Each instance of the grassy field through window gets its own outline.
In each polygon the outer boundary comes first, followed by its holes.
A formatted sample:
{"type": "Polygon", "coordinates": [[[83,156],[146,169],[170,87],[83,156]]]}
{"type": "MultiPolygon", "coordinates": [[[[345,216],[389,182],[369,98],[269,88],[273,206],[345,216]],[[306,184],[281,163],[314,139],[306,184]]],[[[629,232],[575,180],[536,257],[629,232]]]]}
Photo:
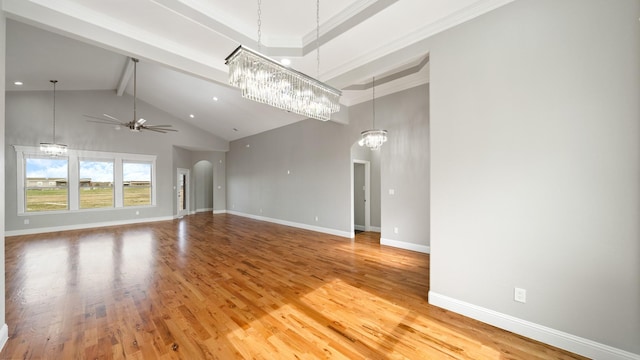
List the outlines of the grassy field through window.
{"type": "Polygon", "coordinates": [[[68,188],[49,188],[47,189],[28,189],[26,193],[26,212],[47,211],[68,210],[68,188]]]}
{"type": "MultiPolygon", "coordinates": [[[[26,210],[28,212],[68,210],[68,190],[65,188],[56,188],[54,189],[27,189],[26,194],[27,203],[26,210]]],[[[94,188],[92,189],[80,189],[80,208],[84,209],[97,208],[113,207],[113,188],[94,188]]],[[[124,187],[124,206],[136,206],[151,205],[151,186],[132,186],[130,187],[124,187]]]]}

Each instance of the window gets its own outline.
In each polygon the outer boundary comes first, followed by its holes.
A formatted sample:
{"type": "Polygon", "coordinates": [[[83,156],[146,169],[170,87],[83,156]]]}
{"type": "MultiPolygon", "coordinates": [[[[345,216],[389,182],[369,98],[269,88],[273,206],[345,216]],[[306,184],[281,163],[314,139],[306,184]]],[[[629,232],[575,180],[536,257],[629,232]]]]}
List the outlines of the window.
{"type": "Polygon", "coordinates": [[[79,201],[81,209],[108,208],[114,206],[114,164],[112,160],[80,160],[79,165],[79,201]]]}
{"type": "Polygon", "coordinates": [[[50,158],[28,157],[25,160],[24,194],[25,200],[25,208],[26,212],[56,211],[69,209],[68,174],[68,158],[50,158]]]}
{"type": "Polygon", "coordinates": [[[152,168],[151,163],[145,162],[123,162],[123,202],[125,207],[130,206],[151,205],[152,193],[151,170],[152,168]]]}
{"type": "Polygon", "coordinates": [[[31,214],[57,212],[105,210],[136,206],[156,206],[155,178],[156,155],[131,154],[91,151],[82,151],[69,149],[66,157],[48,157],[43,155],[37,147],[13,146],[16,152],[17,178],[17,202],[18,214],[31,214]]]}

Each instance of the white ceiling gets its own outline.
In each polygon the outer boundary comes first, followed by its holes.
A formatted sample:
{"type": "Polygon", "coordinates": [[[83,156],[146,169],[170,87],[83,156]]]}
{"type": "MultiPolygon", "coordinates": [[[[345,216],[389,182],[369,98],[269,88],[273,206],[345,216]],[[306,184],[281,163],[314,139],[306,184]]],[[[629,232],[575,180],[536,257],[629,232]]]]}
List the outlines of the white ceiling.
{"type": "MultiPolygon", "coordinates": [[[[117,90],[127,66],[129,56],[139,58],[137,94],[139,98],[181,119],[228,140],[233,140],[303,120],[300,116],[242,99],[238,90],[226,86],[227,70],[224,59],[240,44],[257,49],[257,0],[4,0],[1,5],[8,19],[7,35],[6,90],[51,90],[50,79],[58,79],[58,90],[117,90]],[[13,84],[18,79],[25,84],[19,87],[13,84]]],[[[506,0],[320,0],[320,71],[318,77],[316,45],[316,0],[263,0],[261,8],[261,51],[276,59],[287,58],[291,60],[291,67],[345,90],[341,102],[348,106],[371,99],[370,78],[376,75],[376,97],[428,82],[428,51],[421,42],[425,38],[512,1],[506,0]]],[[[132,94],[132,82],[129,75],[126,79],[126,92],[132,94]]],[[[343,122],[348,120],[338,117],[334,121],[343,122]]]]}

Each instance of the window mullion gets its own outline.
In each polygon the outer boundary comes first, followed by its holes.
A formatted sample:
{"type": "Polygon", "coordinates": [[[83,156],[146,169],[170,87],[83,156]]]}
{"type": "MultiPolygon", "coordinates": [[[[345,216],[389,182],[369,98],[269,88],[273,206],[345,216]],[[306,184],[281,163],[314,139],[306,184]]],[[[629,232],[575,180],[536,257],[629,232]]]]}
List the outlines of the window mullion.
{"type": "Polygon", "coordinates": [[[69,210],[79,210],[79,175],[78,156],[68,156],[68,186],[69,206],[69,210]]]}
{"type": "Polygon", "coordinates": [[[115,194],[114,192],[115,200],[115,208],[123,208],[123,157],[116,157],[114,160],[114,186],[115,194]]]}

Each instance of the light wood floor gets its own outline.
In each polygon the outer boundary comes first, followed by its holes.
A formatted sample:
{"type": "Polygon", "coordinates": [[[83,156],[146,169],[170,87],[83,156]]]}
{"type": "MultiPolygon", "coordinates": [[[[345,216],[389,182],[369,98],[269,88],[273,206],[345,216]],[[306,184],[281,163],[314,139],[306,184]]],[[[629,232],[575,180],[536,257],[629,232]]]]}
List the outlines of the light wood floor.
{"type": "Polygon", "coordinates": [[[2,359],[307,359],[325,358],[340,359],[576,359],[580,357],[429,305],[427,299],[429,284],[429,255],[382,246],[374,233],[359,234],[356,241],[229,215],[197,214],[173,221],[6,238],[6,305],[10,339],[0,355],[2,359]]]}

